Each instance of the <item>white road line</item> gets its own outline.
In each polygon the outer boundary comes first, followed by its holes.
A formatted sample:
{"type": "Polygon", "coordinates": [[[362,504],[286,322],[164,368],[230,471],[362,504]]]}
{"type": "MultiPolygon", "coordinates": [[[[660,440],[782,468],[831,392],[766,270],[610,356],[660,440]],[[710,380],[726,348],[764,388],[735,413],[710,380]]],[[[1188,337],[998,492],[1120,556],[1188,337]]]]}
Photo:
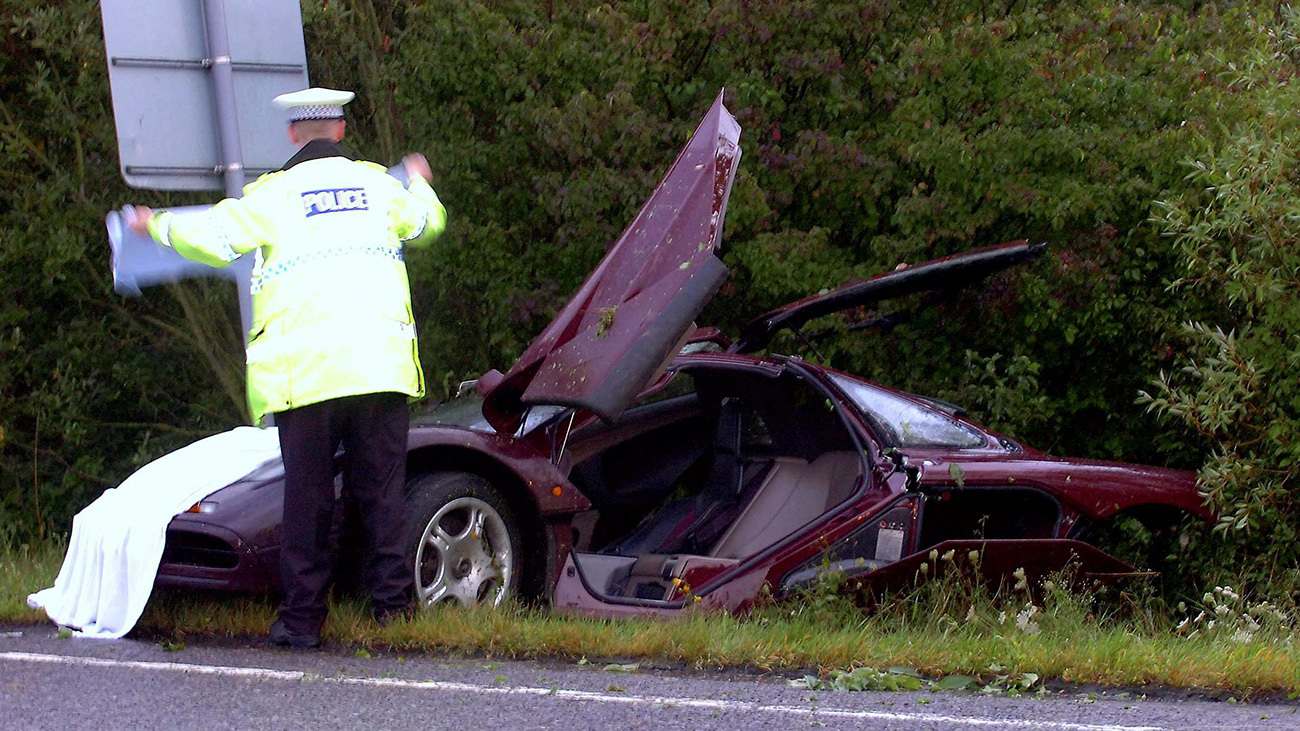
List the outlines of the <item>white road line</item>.
{"type": "Polygon", "coordinates": [[[375,687],[510,696],[552,696],[560,700],[702,709],[712,711],[734,710],[800,716],[924,723],[941,723],[953,726],[984,727],[1002,727],[1070,731],[1170,731],[1164,727],[985,718],[922,713],[888,712],[762,704],[744,701],[729,701],[683,697],[645,696],[591,692],[527,686],[487,686],[445,681],[417,681],[378,677],[328,677],[302,671],[288,671],[265,668],[205,665],[188,663],[133,661],[19,652],[0,652],[0,661],[58,664],[92,667],[107,667],[272,680],[295,681],[308,680],[375,687]]]}

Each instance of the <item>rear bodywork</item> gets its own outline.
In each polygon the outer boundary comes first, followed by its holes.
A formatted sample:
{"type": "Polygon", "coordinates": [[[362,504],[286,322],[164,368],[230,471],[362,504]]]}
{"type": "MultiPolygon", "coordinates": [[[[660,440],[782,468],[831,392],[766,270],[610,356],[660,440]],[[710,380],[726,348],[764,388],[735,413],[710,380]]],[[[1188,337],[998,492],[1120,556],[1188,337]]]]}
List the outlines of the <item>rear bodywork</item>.
{"type": "Polygon", "coordinates": [[[675,613],[695,604],[735,611],[763,596],[787,597],[813,585],[823,571],[838,571],[873,593],[911,581],[931,552],[979,555],[979,568],[994,580],[1022,568],[1031,578],[1073,564],[1082,576],[1108,580],[1143,572],[1081,540],[1091,526],[1128,514],[1208,517],[1197,494],[1192,473],[1114,463],[1060,459],[1027,448],[932,406],[929,402],[792,359],[750,359],[729,355],[680,357],[671,376],[694,379],[696,403],[651,399],[628,410],[622,429],[591,425],[602,434],[575,434],[573,483],[590,495],[597,514],[574,520],[581,527],[555,586],[555,606],[595,614],[675,613]],[[901,402],[966,436],[962,445],[899,446],[881,417],[841,384],[901,402]],[[693,446],[703,443],[707,463],[700,487],[681,490],[691,479],[693,446]],[[732,440],[724,423],[729,409],[742,411],[739,440],[732,440]],[[717,461],[734,463],[731,472],[717,461]]]}

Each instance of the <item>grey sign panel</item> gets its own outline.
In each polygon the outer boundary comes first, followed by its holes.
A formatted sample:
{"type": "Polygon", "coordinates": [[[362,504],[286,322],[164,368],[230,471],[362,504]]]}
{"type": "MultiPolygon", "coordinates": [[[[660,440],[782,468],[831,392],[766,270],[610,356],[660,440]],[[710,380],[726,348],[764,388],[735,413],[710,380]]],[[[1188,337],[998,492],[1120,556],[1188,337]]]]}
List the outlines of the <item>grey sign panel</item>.
{"type": "Polygon", "coordinates": [[[203,14],[205,5],[225,8],[240,146],[244,170],[252,176],[278,168],[296,151],[285,135],[285,114],[270,101],[277,95],[309,86],[298,0],[227,0],[216,4],[192,0],[100,0],[122,173],[129,186],[162,190],[222,190],[224,169],[211,69],[216,60],[209,55],[203,14]]]}
{"type": "MultiPolygon", "coordinates": [[[[241,257],[229,267],[219,268],[185,259],[173,249],[159,244],[147,233],[136,233],[129,228],[125,214],[113,210],[106,216],[106,225],[109,237],[114,288],[117,293],[127,296],[140,296],[142,287],[175,283],[192,278],[217,277],[237,281],[242,271],[252,267],[253,257],[241,257]]],[[[209,205],[175,207],[169,210],[181,214],[199,212],[210,209],[209,205]]]]}

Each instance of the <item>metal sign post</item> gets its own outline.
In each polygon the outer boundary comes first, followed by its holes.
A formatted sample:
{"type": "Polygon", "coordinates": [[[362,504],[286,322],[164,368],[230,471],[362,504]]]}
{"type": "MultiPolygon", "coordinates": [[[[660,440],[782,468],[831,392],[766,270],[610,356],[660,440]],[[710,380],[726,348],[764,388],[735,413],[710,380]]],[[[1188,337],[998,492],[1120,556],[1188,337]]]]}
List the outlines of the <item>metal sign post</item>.
{"type": "Polygon", "coordinates": [[[229,46],[224,0],[203,0],[204,16],[207,35],[207,47],[208,57],[211,61],[212,83],[215,97],[225,191],[228,197],[241,195],[245,179],[235,99],[232,63],[229,46]]]}
{"type": "MultiPolygon", "coordinates": [[[[129,186],[159,190],[223,190],[228,198],[242,195],[246,168],[258,174],[276,169],[296,151],[286,136],[284,113],[272,104],[273,97],[309,86],[299,0],[100,0],[122,174],[129,186]]],[[[252,301],[249,286],[252,265],[246,256],[223,271],[190,262],[155,244],[149,237],[133,236],[117,212],[110,212],[106,221],[112,246],[115,288],[125,294],[139,294],[139,286],[180,280],[194,276],[221,276],[234,279],[238,288],[242,328],[246,338],[252,324],[252,301]]]]}
{"type": "MultiPolygon", "coordinates": [[[[224,0],[203,0],[204,16],[207,33],[207,51],[212,63],[212,82],[215,99],[222,160],[223,177],[226,197],[236,197],[242,194],[245,178],[234,89],[233,69],[229,46],[224,0]]],[[[242,331],[246,340],[252,327],[251,265],[236,278],[241,317],[242,331]]],[[[305,86],[305,61],[302,66],[305,86]]]]}

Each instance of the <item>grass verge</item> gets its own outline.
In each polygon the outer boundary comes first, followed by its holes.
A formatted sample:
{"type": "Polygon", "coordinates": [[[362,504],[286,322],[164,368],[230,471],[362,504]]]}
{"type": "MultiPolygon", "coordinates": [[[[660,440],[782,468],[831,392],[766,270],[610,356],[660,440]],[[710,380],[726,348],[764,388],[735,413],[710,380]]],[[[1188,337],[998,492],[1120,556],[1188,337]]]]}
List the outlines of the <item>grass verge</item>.
{"type": "Polygon", "coordinates": [[[29,594],[52,585],[58,573],[66,548],[66,541],[49,540],[33,543],[17,543],[0,534],[0,622],[28,623],[46,621],[44,612],[27,607],[26,599],[29,594]]]}
{"type": "MultiPolygon", "coordinates": [[[[836,669],[903,666],[933,677],[961,674],[984,678],[1000,673],[1027,673],[1068,682],[1123,687],[1158,686],[1222,690],[1243,696],[1300,691],[1300,652],[1291,615],[1247,605],[1230,592],[1206,593],[1205,616],[1181,623],[1136,611],[1123,616],[1089,594],[1053,584],[1044,593],[1008,592],[999,598],[959,579],[936,581],[866,613],[836,593],[825,592],[763,608],[743,617],[696,611],[676,620],[575,618],[518,606],[495,610],[434,609],[407,623],[379,628],[358,601],[334,602],[324,633],[327,641],[400,651],[602,662],[652,661],[702,668],[739,668],[796,673],[814,669],[824,674],[836,669]]],[[[202,596],[172,591],[155,594],[138,626],[140,634],[173,642],[200,637],[261,638],[274,617],[274,606],[268,599],[202,596]]],[[[0,547],[0,623],[46,622],[43,614],[26,607],[26,594],[53,583],[64,547],[52,542],[46,545],[0,547]]]]}

